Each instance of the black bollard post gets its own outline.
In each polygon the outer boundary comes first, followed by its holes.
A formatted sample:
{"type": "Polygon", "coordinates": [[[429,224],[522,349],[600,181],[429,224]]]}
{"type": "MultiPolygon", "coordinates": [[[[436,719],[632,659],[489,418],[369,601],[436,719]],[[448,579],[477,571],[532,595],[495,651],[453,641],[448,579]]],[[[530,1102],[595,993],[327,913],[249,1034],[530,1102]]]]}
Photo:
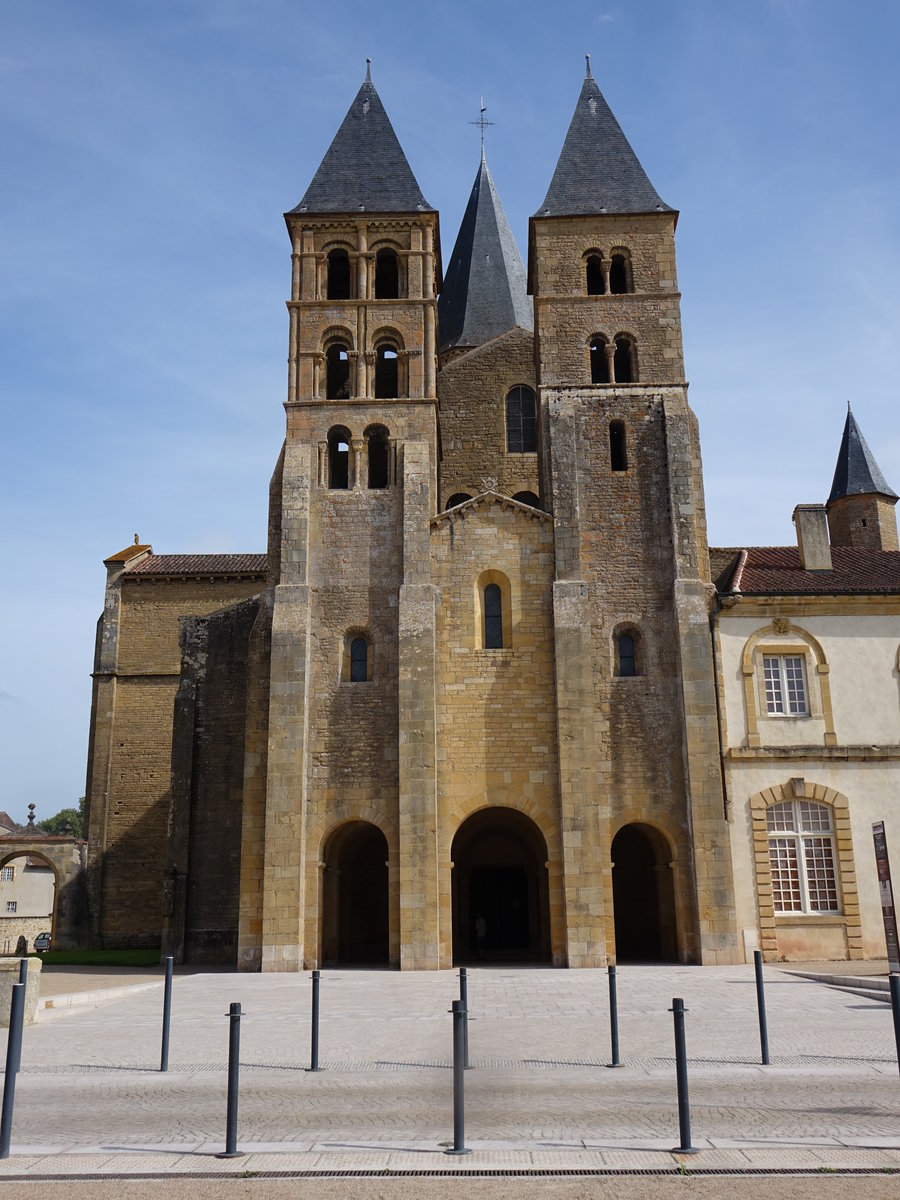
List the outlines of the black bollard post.
{"type": "Polygon", "coordinates": [[[671,1012],[673,1013],[676,1060],[677,1091],[678,1099],[680,1145],[674,1149],[672,1153],[687,1154],[699,1153],[691,1144],[690,1115],[684,1021],[685,1011],[683,998],[673,998],[671,1012]]]}
{"type": "Polygon", "coordinates": [[[612,1061],[606,1065],[611,1068],[616,1068],[624,1066],[620,1061],[619,1052],[618,1015],[617,1004],[616,975],[616,965],[608,965],[608,972],[611,1055],[612,1061]]]}
{"type": "Polygon", "coordinates": [[[754,950],[754,958],[757,1000],[762,1063],[764,1065],[770,1065],[770,1061],[763,974],[762,954],[761,950],[754,950]]]}
{"type": "Polygon", "coordinates": [[[244,1153],[237,1150],[237,1132],[240,1038],[241,1004],[233,1001],[230,1005],[229,1017],[230,1021],[229,1036],[227,1108],[225,1151],[216,1157],[229,1158],[241,1157],[244,1153]]]}
{"type": "Polygon", "coordinates": [[[320,970],[312,970],[312,998],[311,1021],[311,1044],[310,1071],[319,1071],[319,1023],[320,1001],[320,970]]]}
{"type": "Polygon", "coordinates": [[[16,1079],[20,1066],[25,1007],[25,984],[21,982],[13,984],[10,1010],[5,1077],[0,1115],[0,1159],[9,1158],[12,1126],[16,1079]]]}
{"type": "Polygon", "coordinates": [[[465,1016],[464,1027],[464,1069],[470,1069],[469,1048],[468,1008],[467,993],[467,969],[464,967],[460,967],[459,978],[460,1002],[462,1003],[465,1016]]]}
{"type": "Polygon", "coordinates": [[[27,985],[28,969],[28,957],[24,957],[20,959],[19,968],[19,978],[18,982],[24,985],[27,985]]]}
{"type": "Polygon", "coordinates": [[[892,972],[889,977],[890,993],[898,1061],[898,1066],[900,1066],[900,974],[892,972]]]}
{"type": "Polygon", "coordinates": [[[163,1017],[160,1068],[160,1072],[166,1072],[168,1068],[170,1028],[173,970],[173,957],[169,955],[166,959],[166,967],[164,993],[163,1017]]]}
{"type": "Polygon", "coordinates": [[[464,1116],[464,1039],[465,1011],[461,1001],[455,999],[452,1003],[453,1025],[453,1109],[454,1139],[452,1148],[444,1152],[450,1155],[465,1155],[472,1152],[465,1147],[464,1116]]]}

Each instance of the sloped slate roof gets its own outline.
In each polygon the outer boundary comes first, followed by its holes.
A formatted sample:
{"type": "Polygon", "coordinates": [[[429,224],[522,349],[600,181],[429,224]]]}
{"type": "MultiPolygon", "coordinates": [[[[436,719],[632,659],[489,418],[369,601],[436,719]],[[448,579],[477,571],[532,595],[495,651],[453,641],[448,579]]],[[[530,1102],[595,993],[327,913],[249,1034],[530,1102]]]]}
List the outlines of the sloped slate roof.
{"type": "Polygon", "coordinates": [[[849,406],[831,490],[827,503],[852,495],[880,494],[890,498],[897,498],[897,494],[887,484],[864,438],[849,406]]]}
{"type": "Polygon", "coordinates": [[[533,330],[533,304],[527,293],[525,267],[483,154],[444,280],[444,289],[438,301],[440,344],[442,349],[458,346],[475,347],[517,326],[533,330]]]}
{"type": "Polygon", "coordinates": [[[267,554],[215,554],[159,555],[151,554],[126,573],[130,576],[221,576],[225,575],[240,576],[265,576],[267,569],[267,554]]]}
{"type": "Polygon", "coordinates": [[[589,63],[587,72],[564,144],[546,196],[534,217],[622,213],[675,212],[658,195],[591,74],[589,63]]]}
{"type": "Polygon", "coordinates": [[[829,571],[807,571],[801,565],[799,551],[796,546],[782,547],[749,547],[745,549],[710,550],[710,559],[719,594],[739,593],[747,595],[837,595],[900,594],[900,552],[831,546],[833,570],[829,571]]]}
{"type": "Polygon", "coordinates": [[[434,211],[423,196],[372,81],[367,67],[366,77],[301,201],[291,213],[407,212],[434,211]]]}

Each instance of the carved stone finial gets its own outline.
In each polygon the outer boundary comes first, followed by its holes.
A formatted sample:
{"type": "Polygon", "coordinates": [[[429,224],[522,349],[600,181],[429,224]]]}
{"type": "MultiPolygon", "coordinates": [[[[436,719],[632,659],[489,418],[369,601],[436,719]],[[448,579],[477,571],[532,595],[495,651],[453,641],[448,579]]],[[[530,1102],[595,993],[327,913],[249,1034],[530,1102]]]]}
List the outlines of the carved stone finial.
{"type": "Polygon", "coordinates": [[[35,819],[35,807],[36,807],[34,803],[29,803],[28,808],[28,826],[33,828],[35,819]]]}

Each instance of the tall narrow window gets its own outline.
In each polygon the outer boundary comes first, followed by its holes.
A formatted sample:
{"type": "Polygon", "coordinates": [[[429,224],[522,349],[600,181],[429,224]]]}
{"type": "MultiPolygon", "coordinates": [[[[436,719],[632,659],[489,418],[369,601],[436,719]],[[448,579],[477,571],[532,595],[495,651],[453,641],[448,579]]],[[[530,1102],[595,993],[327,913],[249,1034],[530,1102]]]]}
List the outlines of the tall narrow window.
{"type": "Polygon", "coordinates": [[[348,252],[343,249],[335,249],[330,252],[327,259],[327,299],[332,300],[345,300],[351,298],[351,279],[350,262],[348,252]]]}
{"type": "Polygon", "coordinates": [[[606,350],[607,343],[604,337],[595,337],[590,344],[590,367],[592,384],[609,384],[609,365],[606,350]]]}
{"type": "Polygon", "coordinates": [[[328,347],[326,354],[326,399],[342,399],[350,396],[350,362],[347,347],[339,343],[335,343],[328,347]]]}
{"type": "Polygon", "coordinates": [[[605,283],[603,274],[601,258],[596,255],[592,255],[587,258],[585,266],[586,274],[586,290],[588,295],[603,295],[605,291],[605,283]]]}
{"type": "Polygon", "coordinates": [[[536,415],[535,394],[529,387],[517,386],[508,393],[506,400],[507,450],[510,453],[532,453],[536,451],[536,415]]]}
{"type": "Polygon", "coordinates": [[[627,459],[626,436],[624,423],[620,421],[611,421],[609,427],[610,455],[611,471],[619,472],[627,470],[627,459]]]}
{"type": "Polygon", "coordinates": [[[486,649],[503,648],[502,610],[502,595],[501,588],[495,584],[488,584],[484,590],[484,646],[486,649]]]}
{"type": "Polygon", "coordinates": [[[375,375],[375,398],[396,398],[399,394],[399,361],[397,351],[389,346],[383,345],[377,348],[376,352],[375,375]]]}
{"type": "Polygon", "coordinates": [[[764,656],[763,661],[767,711],[768,715],[808,716],[808,707],[803,656],[800,656],[764,656]]]}
{"type": "Polygon", "coordinates": [[[611,256],[610,267],[610,293],[615,294],[624,294],[631,290],[629,286],[629,264],[625,254],[615,253],[611,256]]]}
{"type": "Polygon", "coordinates": [[[350,647],[350,682],[365,682],[368,678],[368,643],[364,637],[357,637],[352,640],[350,647]]]}
{"type": "Polygon", "coordinates": [[[633,344],[630,338],[624,335],[620,335],[615,338],[614,371],[616,383],[631,383],[635,381],[633,344]]]}
{"type": "Polygon", "coordinates": [[[382,426],[373,426],[365,431],[368,451],[368,489],[382,489],[387,487],[389,483],[389,444],[388,431],[382,426]]]}
{"type": "Polygon", "coordinates": [[[831,812],[828,806],[805,800],[793,800],[772,805],[766,811],[773,904],[776,913],[827,913],[840,911],[835,864],[835,854],[831,812]]]}
{"type": "Polygon", "coordinates": [[[617,675],[621,677],[631,677],[637,675],[636,644],[634,635],[630,633],[619,633],[617,640],[617,675]]]}
{"type": "Polygon", "coordinates": [[[396,252],[391,249],[382,249],[377,252],[375,266],[375,299],[394,299],[399,297],[399,273],[398,258],[396,252]]]}
{"type": "Polygon", "coordinates": [[[329,488],[337,490],[345,490],[349,489],[350,473],[350,433],[346,428],[340,426],[330,429],[328,437],[328,455],[329,461],[328,484],[329,488]]]}

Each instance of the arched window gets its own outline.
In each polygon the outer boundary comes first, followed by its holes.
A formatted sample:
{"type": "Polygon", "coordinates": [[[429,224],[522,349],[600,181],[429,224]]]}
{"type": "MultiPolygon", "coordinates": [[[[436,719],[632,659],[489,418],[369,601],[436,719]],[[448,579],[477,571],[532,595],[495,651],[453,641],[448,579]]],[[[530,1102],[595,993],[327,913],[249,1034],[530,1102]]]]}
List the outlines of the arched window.
{"type": "Polygon", "coordinates": [[[588,295],[605,295],[605,283],[602,266],[602,261],[600,255],[589,255],[585,261],[586,283],[586,291],[588,295]]]}
{"type": "Polygon", "coordinates": [[[639,630],[632,625],[616,629],[613,636],[614,650],[614,674],[619,677],[633,677],[642,674],[642,640],[639,630]]]}
{"type": "Polygon", "coordinates": [[[611,421],[609,427],[610,455],[611,471],[618,472],[627,470],[627,458],[626,435],[624,423],[620,421],[611,421]]]}
{"type": "Polygon", "coordinates": [[[328,433],[328,487],[337,490],[347,490],[350,485],[350,445],[351,435],[348,429],[342,426],[335,426],[328,433]]]}
{"type": "Polygon", "coordinates": [[[484,589],[484,649],[491,649],[503,648],[502,592],[500,587],[496,584],[488,584],[484,589]]]}
{"type": "Polygon", "coordinates": [[[835,913],[840,911],[831,810],[826,805],[802,799],[794,799],[771,805],[766,809],[766,817],[774,913],[835,913]]]}
{"type": "Polygon", "coordinates": [[[622,252],[616,252],[611,255],[609,277],[610,293],[615,294],[622,294],[633,291],[633,287],[631,279],[631,265],[629,256],[622,252]]]}
{"type": "Polygon", "coordinates": [[[399,394],[399,359],[397,351],[388,344],[382,344],[376,348],[375,379],[375,398],[396,398],[399,394]]]}
{"type": "Polygon", "coordinates": [[[351,275],[349,255],[345,249],[333,249],[328,255],[327,262],[327,299],[332,300],[346,300],[351,298],[351,275]]]}
{"type": "Polygon", "coordinates": [[[614,372],[616,383],[631,383],[636,381],[634,346],[631,338],[626,335],[617,335],[615,339],[614,372]]]}
{"type": "Polygon", "coordinates": [[[529,387],[516,386],[507,394],[506,405],[507,451],[511,453],[532,453],[536,451],[536,417],[535,394],[529,387]]]}
{"type": "Polygon", "coordinates": [[[398,257],[394,249],[384,248],[377,252],[375,262],[375,299],[395,299],[399,297],[399,268],[398,257]]]}
{"type": "Polygon", "coordinates": [[[590,342],[590,360],[591,384],[610,384],[609,365],[606,349],[608,343],[605,337],[597,336],[590,342]]]}
{"type": "Polygon", "coordinates": [[[338,341],[330,345],[326,352],[326,399],[343,399],[350,397],[350,362],[348,348],[338,341]]]}
{"type": "Polygon", "coordinates": [[[540,508],[540,501],[538,496],[534,493],[530,491],[521,491],[513,494],[513,499],[519,502],[530,506],[534,508],[540,508]]]}
{"type": "Polygon", "coordinates": [[[365,682],[368,678],[368,643],[364,637],[359,636],[353,638],[350,644],[350,682],[365,682]]]}
{"type": "Polygon", "coordinates": [[[364,435],[367,441],[368,457],[368,489],[382,489],[389,486],[389,438],[388,431],[382,425],[368,427],[364,435]]]}
{"type": "Polygon", "coordinates": [[[464,503],[472,498],[468,493],[454,493],[448,500],[445,506],[445,511],[458,506],[464,503]]]}

